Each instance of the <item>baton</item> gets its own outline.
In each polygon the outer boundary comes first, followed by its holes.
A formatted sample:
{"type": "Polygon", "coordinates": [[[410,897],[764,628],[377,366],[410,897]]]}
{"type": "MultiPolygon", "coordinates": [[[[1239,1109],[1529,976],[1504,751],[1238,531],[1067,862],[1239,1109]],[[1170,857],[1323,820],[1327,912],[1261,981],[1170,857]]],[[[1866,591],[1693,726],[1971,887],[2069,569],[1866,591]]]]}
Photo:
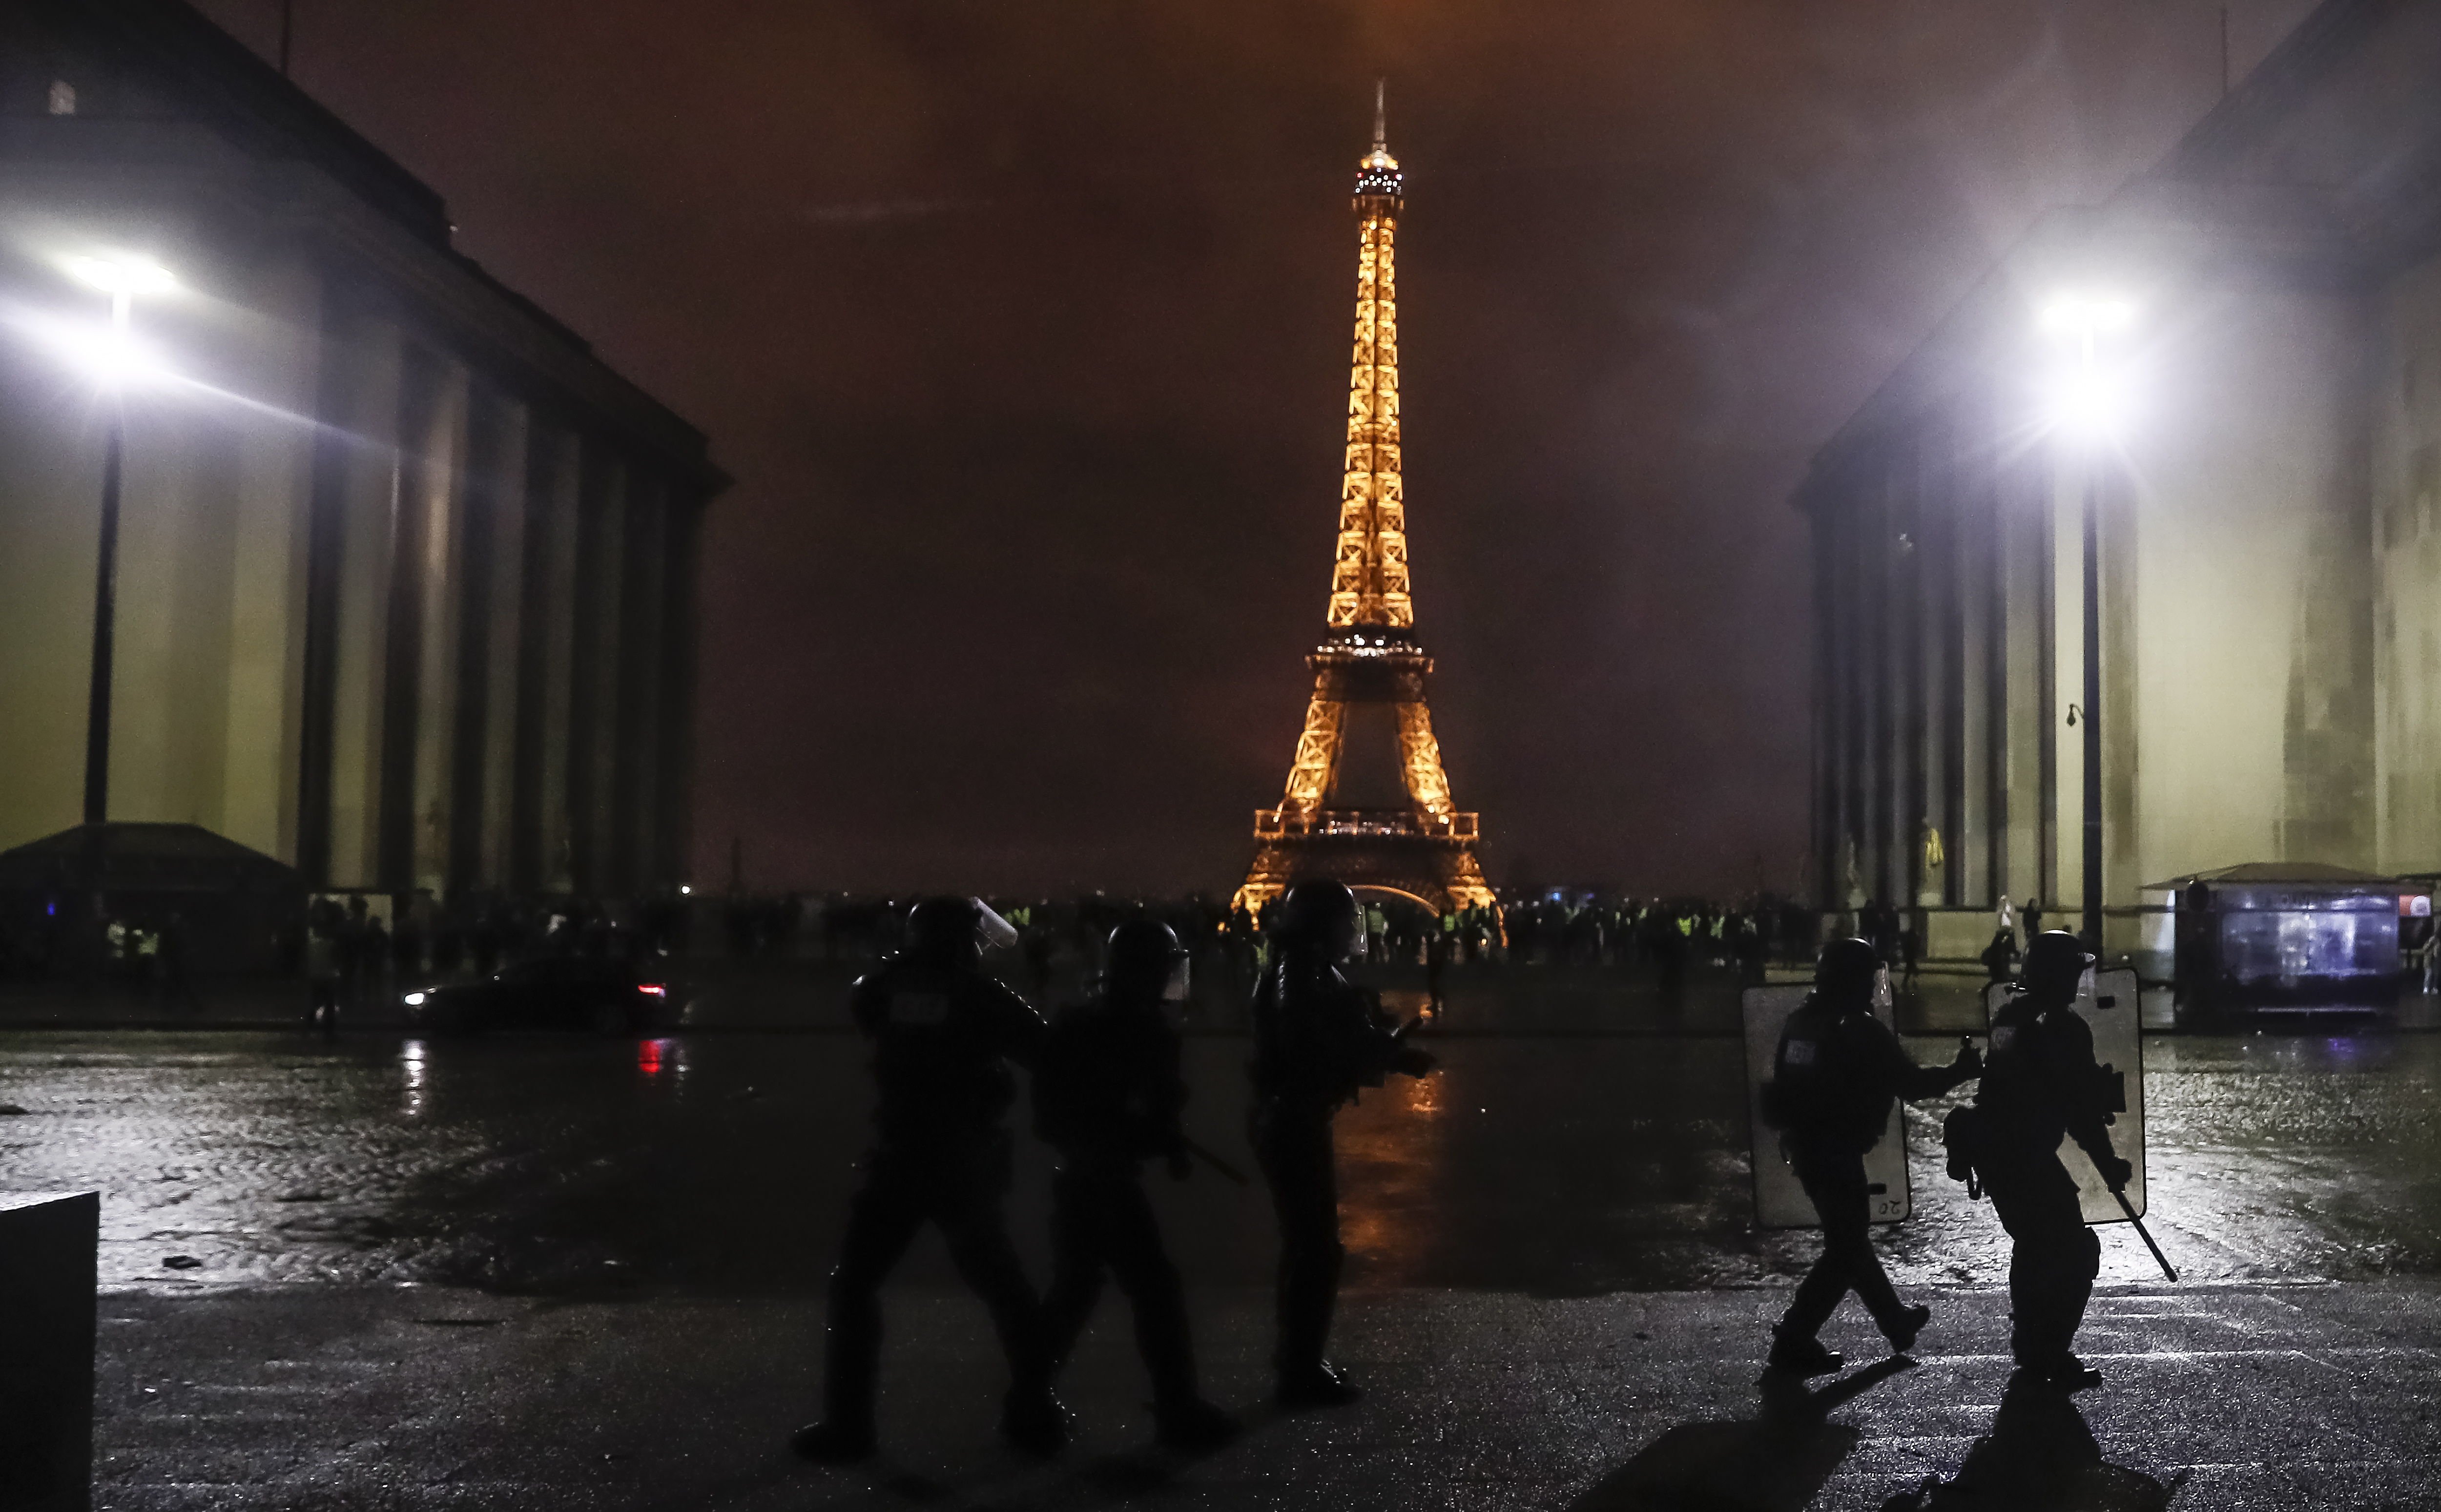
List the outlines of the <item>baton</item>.
{"type": "Polygon", "coordinates": [[[1189,1153],[1203,1161],[1219,1174],[1240,1187],[1250,1186],[1250,1179],[1244,1173],[1208,1148],[1192,1139],[1181,1136],[1183,1147],[1189,1153]]]}
{"type": "Polygon", "coordinates": [[[2168,1261],[2135,1212],[2124,1190],[2117,1190],[2112,1194],[2123,1211],[2170,1282],[2179,1282],[2179,1274],[2168,1261]]]}

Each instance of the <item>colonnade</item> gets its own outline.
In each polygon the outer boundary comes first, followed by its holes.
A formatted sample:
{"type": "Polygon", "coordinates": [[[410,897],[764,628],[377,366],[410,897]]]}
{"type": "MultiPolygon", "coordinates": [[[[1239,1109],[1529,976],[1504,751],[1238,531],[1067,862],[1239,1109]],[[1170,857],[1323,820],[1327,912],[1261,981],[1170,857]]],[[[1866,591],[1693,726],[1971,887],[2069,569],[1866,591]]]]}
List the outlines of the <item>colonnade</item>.
{"type": "Polygon", "coordinates": [[[335,334],[345,360],[326,365],[322,403],[346,420],[317,432],[310,490],[297,861],[318,886],[626,894],[675,883],[683,868],[698,499],[640,455],[551,406],[522,398],[387,318],[353,319],[335,334]]]}

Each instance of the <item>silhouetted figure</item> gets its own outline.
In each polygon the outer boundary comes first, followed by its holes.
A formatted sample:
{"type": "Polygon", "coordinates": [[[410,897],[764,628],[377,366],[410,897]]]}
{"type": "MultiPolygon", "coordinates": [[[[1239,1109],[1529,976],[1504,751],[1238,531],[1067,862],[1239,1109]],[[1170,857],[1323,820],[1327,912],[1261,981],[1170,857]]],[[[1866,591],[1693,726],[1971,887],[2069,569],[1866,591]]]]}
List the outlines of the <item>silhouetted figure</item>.
{"type": "Polygon", "coordinates": [[[2019,991],[1993,1017],[1990,1061],[1976,1098],[1966,1155],[2012,1240],[2011,1289],[2014,1354],[2020,1366],[2056,1386],[2074,1390],[2099,1383],[2101,1377],[2071,1352],[2099,1264],[2099,1240],[2084,1222],[2076,1182],[2058,1156],[2064,1135],[2072,1135],[2112,1191],[2125,1190],[2133,1170],[2110,1146],[2107,1075],[2094,1061],[2090,1029],[2072,1010],[2083,973],[2095,960],[2071,933],[2050,930],[2029,945],[2019,991]]]}
{"type": "Polygon", "coordinates": [[[1181,1070],[1181,1045],[1165,1011],[1185,1001],[1187,959],[1171,928],[1149,919],[1121,924],[1110,937],[1105,980],[1097,995],[1058,1015],[1038,1062],[1033,1086],[1037,1131],[1060,1151],[1053,1207],[1053,1278],[1043,1305],[1045,1342],[1056,1366],[1064,1364],[1100,1293],[1107,1270],[1133,1305],[1137,1344],[1151,1378],[1158,1431],[1165,1444],[1191,1451],[1209,1451],[1239,1432],[1237,1421],[1202,1398],[1198,1387],[1184,1289],[1142,1185],[1141,1161],[1163,1158],[1175,1179],[1191,1174],[1191,1158],[1179,1118],[1187,1094],[1181,1070]]]}
{"type": "Polygon", "coordinates": [[[341,1006],[342,987],[340,978],[335,974],[317,973],[310,983],[306,1025],[309,1030],[320,1032],[326,1038],[335,1037],[341,1006]]]}
{"type": "Polygon", "coordinates": [[[382,977],[390,961],[391,938],[382,919],[375,915],[369,918],[358,934],[361,966],[358,981],[359,990],[370,991],[377,997],[381,994],[382,977]]]}
{"type": "Polygon", "coordinates": [[[2106,1463],[2097,1441],[2071,1400],[2032,1372],[2020,1372],[2009,1380],[1989,1434],[1976,1442],[1956,1477],[1945,1483],[1935,1478],[1885,1503],[1883,1512],[1936,1512],[1940,1509],[1987,1509],[1991,1512],[2148,1512],[2167,1506],[2185,1471],[2167,1485],[2141,1472],[2106,1463]]]}
{"type": "Polygon", "coordinates": [[[852,1199],[839,1264],[830,1276],[823,1418],[794,1434],[791,1447],[803,1457],[834,1463],[863,1459],[875,1450],[875,1393],[881,1337],[878,1287],[926,1222],[938,1224],[959,1273],[989,1309],[1011,1372],[1000,1430],[1008,1442],[1028,1453],[1052,1454],[1065,1442],[1066,1417],[1053,1393],[1038,1300],[1004,1227],[1003,1201],[1010,1180],[1012,1149],[1004,1119],[1015,1090],[1009,1062],[1032,1067],[1047,1031],[1028,1003],[982,970],[979,938],[982,911],[970,899],[936,898],[918,905],[909,915],[907,946],[853,984],[850,1006],[856,1022],[874,1044],[876,1141],[865,1160],[864,1184],[852,1199]]]}
{"type": "Polygon", "coordinates": [[[1274,929],[1276,957],[1259,983],[1253,1008],[1255,1035],[1253,1136],[1279,1222],[1277,1395],[1290,1408],[1345,1404],[1360,1395],[1324,1359],[1345,1251],[1340,1236],[1331,1125],[1334,1114],[1364,1087],[1381,1085],[1389,1071],[1421,1077],[1436,1064],[1431,1054],[1404,1044],[1402,1031],[1392,1030],[1374,997],[1347,981],[1337,967],[1357,946],[1362,922],[1352,892],[1336,882],[1307,881],[1290,889],[1274,929]]]}
{"type": "Polygon", "coordinates": [[[1878,898],[1871,902],[1865,911],[1862,933],[1881,959],[1887,962],[1898,959],[1901,922],[1897,908],[1878,898]]]}
{"type": "Polygon", "coordinates": [[[2008,981],[2014,974],[2017,954],[2014,931],[2004,927],[1997,930],[1980,958],[1986,968],[1989,982],[1995,984],[2008,981]]]}
{"type": "Polygon", "coordinates": [[[1814,991],[1790,1016],[1782,1032],[1763,1106],[1823,1227],[1823,1249],[1775,1331],[1768,1362],[1773,1369],[1812,1376],[1840,1369],[1842,1357],[1821,1345],[1816,1335],[1846,1294],[1854,1290],[1898,1355],[1907,1353],[1929,1317],[1929,1308],[1902,1305],[1873,1251],[1870,1237],[1870,1193],[1863,1157],[1884,1138],[1894,1097],[1914,1101],[1941,1095],[1980,1073],[1980,1060],[1968,1045],[1947,1068],[1920,1068],[1871,1011],[1886,967],[1871,945],[1861,938],[1831,942],[1817,962],[1814,991]]]}

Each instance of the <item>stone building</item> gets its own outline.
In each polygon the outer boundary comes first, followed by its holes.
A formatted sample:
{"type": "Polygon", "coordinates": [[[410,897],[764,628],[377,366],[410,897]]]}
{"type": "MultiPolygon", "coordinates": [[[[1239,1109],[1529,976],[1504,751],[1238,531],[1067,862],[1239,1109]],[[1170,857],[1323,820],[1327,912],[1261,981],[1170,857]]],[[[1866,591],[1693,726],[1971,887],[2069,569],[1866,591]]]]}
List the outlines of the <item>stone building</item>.
{"type": "Polygon", "coordinates": [[[2060,210],[2039,221],[1820,452],[1795,502],[1811,521],[1816,585],[1813,849],[1817,894],[1834,909],[1872,897],[1929,907],[1936,953],[1973,953],[1999,896],[2038,897],[2071,927],[2082,902],[2082,729],[2070,722],[2083,684],[2082,504],[2089,483],[2099,505],[2105,905],[2111,948],[2135,946],[2146,884],[2242,862],[2320,862],[2396,873],[2441,868],[2441,7],[2328,0],[2162,160],[2098,207],[2060,210]],[[2068,369],[2041,317],[2062,295],[2109,303],[2122,318],[2090,367],[2068,369]],[[2107,402],[2107,432],[2065,435],[2050,401],[2065,369],[2107,402]]]}
{"type": "Polygon", "coordinates": [[[197,824],[296,866],[312,887],[632,893],[677,882],[686,862],[696,557],[704,506],[725,484],[699,433],[605,364],[580,338],[457,251],[442,198],[179,0],[0,0],[0,849],[76,825],[84,812],[101,502],[114,408],[124,447],[106,769],[108,819],[197,824]],[[111,297],[78,281],[99,265],[144,272],[116,333],[111,297]],[[118,362],[116,379],[96,378],[97,351],[118,362]]]}

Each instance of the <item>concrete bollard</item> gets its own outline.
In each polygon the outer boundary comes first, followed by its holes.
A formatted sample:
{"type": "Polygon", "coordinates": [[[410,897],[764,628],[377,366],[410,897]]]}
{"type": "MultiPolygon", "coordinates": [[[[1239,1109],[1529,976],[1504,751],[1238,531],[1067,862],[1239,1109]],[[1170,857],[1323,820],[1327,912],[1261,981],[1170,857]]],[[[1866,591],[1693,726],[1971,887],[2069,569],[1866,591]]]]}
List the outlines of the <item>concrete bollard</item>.
{"type": "Polygon", "coordinates": [[[0,1195],[0,1512],[88,1512],[91,1503],[99,1194],[0,1195]]]}

